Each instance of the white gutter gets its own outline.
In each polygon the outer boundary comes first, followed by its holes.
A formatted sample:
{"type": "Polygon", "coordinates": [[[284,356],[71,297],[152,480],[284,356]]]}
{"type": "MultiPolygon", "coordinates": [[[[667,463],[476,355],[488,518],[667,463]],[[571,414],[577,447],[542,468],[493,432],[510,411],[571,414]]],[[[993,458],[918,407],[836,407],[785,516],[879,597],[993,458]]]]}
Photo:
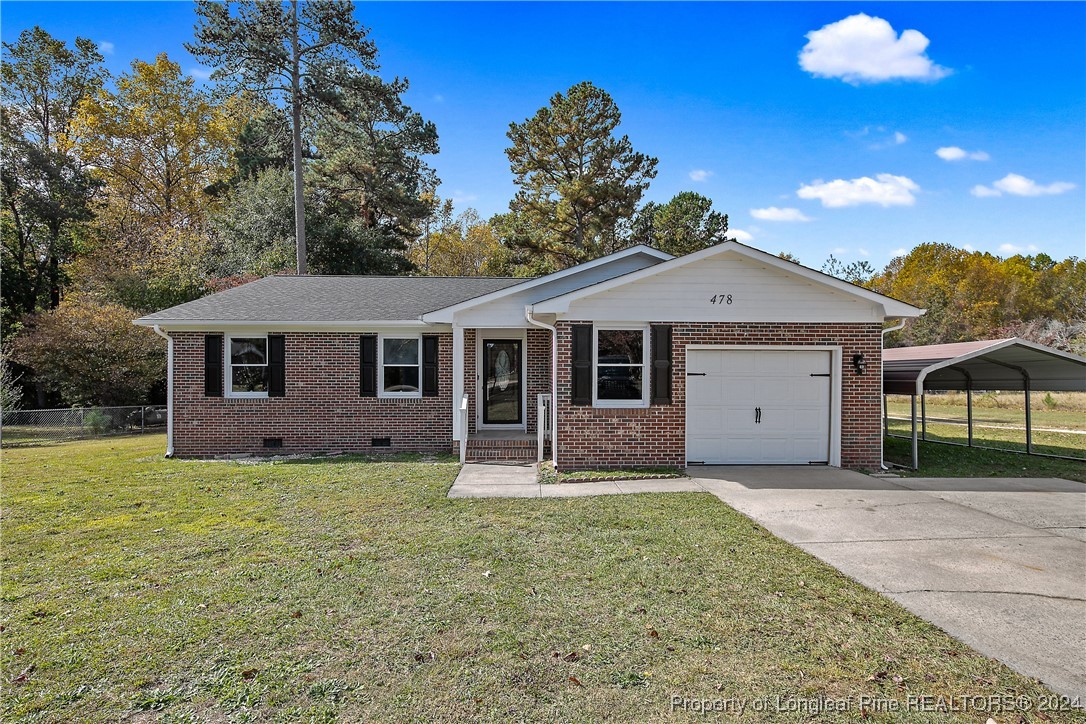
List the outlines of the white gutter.
{"type": "Polygon", "coordinates": [[[551,353],[552,359],[551,380],[552,384],[551,403],[551,430],[552,460],[557,466],[558,413],[557,415],[558,400],[557,371],[558,367],[557,358],[558,346],[557,327],[550,325],[533,318],[533,305],[526,305],[525,310],[525,316],[527,321],[534,326],[549,330],[552,334],[552,349],[551,353]]]}
{"type": "MultiPolygon", "coordinates": [[[[906,319],[902,318],[897,324],[882,330],[882,351],[880,351],[880,416],[885,408],[885,379],[884,362],[882,358],[882,352],[885,348],[885,337],[888,333],[902,329],[906,323],[906,319]]],[[[889,468],[885,463],[885,438],[880,428],[880,457],[882,470],[888,470],[889,468]]]]}
{"type": "Polygon", "coordinates": [[[151,327],[155,333],[167,340],[168,344],[168,368],[167,391],[167,441],[166,458],[172,458],[174,453],[173,436],[173,397],[174,375],[174,341],[171,336],[163,332],[157,323],[151,327]]]}

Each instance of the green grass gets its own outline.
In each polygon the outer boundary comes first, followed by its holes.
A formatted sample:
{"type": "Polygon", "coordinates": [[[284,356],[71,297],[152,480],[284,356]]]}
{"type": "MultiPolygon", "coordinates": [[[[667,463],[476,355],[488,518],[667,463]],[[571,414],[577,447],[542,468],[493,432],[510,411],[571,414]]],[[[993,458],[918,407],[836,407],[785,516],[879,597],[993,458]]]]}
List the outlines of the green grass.
{"type": "MultiPolygon", "coordinates": [[[[1034,405],[1031,410],[1032,416],[1032,426],[1036,429],[1043,429],[1047,428],[1086,431],[1086,413],[1081,411],[1061,410],[1050,410],[1034,405]]],[[[1025,421],[1024,409],[989,408],[973,406],[974,425],[1000,425],[1018,427],[1024,427],[1025,421]]],[[[940,418],[957,420],[964,424],[968,415],[968,408],[964,405],[955,405],[933,404],[930,399],[926,407],[928,419],[940,418]]],[[[889,402],[887,406],[891,417],[910,418],[910,406],[908,402],[889,402]]],[[[918,400],[917,413],[919,419],[921,410],[918,400]]]]}
{"type": "MultiPolygon", "coordinates": [[[[1086,461],[1078,461],[1039,457],[1004,451],[956,446],[919,441],[919,471],[894,469],[895,473],[913,477],[1053,477],[1086,482],[1086,461]]],[[[907,466],[911,459],[911,448],[909,439],[887,437],[884,446],[885,460],[907,466]]]]}
{"type": "MultiPolygon", "coordinates": [[[[1032,436],[1034,452],[1079,458],[1086,462],[1086,434],[1050,432],[1034,430],[1032,436]]],[[[1026,451],[1024,430],[1000,428],[974,428],[974,445],[1009,450],[1026,451]]],[[[957,424],[935,423],[929,421],[927,425],[927,436],[929,440],[955,442],[965,444],[969,438],[966,426],[957,424]]],[[[903,436],[911,436],[911,425],[909,421],[891,420],[889,426],[891,433],[903,436]]],[[[918,438],[921,434],[921,426],[918,420],[918,438]]]]}
{"type": "MultiPolygon", "coordinates": [[[[458,466],[419,458],[377,462],[342,459],[251,464],[163,460],[163,437],[146,435],[4,451],[3,600],[0,640],[3,721],[246,721],[681,720],[698,717],[669,710],[672,694],[698,698],[868,696],[904,700],[908,694],[1042,696],[1045,688],[984,657],[769,533],[706,493],[533,500],[451,500],[445,497],[458,466]]],[[[901,720],[901,715],[875,714],[874,720],[901,720]]],[[[856,712],[823,717],[854,720],[856,712]]]]}

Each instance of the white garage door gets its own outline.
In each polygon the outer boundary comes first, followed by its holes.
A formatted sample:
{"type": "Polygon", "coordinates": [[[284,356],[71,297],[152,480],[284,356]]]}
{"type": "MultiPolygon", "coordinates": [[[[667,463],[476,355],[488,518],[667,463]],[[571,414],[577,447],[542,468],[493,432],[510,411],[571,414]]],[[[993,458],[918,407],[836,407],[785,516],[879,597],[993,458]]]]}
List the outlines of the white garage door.
{"type": "Polygon", "coordinates": [[[804,464],[829,462],[832,354],[828,351],[762,350],[689,350],[687,354],[686,431],[688,462],[711,464],[804,464]]]}

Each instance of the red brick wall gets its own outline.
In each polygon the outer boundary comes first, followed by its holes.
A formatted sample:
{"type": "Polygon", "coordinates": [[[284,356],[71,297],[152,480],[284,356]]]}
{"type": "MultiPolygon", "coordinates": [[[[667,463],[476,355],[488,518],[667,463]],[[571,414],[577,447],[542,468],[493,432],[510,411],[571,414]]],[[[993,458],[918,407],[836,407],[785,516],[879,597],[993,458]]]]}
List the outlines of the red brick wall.
{"type": "Polygon", "coordinates": [[[842,397],[841,463],[844,468],[877,469],[881,464],[881,325],[860,323],[673,323],[672,404],[640,409],[606,409],[571,405],[571,325],[584,322],[563,321],[558,323],[558,467],[563,470],[606,466],[685,465],[685,389],[686,345],[693,344],[804,345],[841,345],[843,354],[842,397]],[[865,375],[856,375],[848,361],[857,352],[864,354],[868,366],[865,375]]]}
{"type": "Polygon", "coordinates": [[[448,451],[452,443],[452,334],[439,334],[439,396],[416,399],[363,398],[359,396],[359,334],[338,333],[285,333],[286,371],[286,397],[252,399],[204,397],[204,335],[200,333],[174,333],[174,451],[178,456],[202,456],[246,453],[265,454],[287,454],[301,452],[355,452],[448,451]],[[283,437],[282,450],[266,450],[262,444],[265,437],[283,437]],[[372,448],[370,444],[373,437],[391,437],[392,448],[372,448]]]}
{"type": "Polygon", "coordinates": [[[526,356],[527,370],[526,390],[527,400],[527,432],[535,434],[538,416],[537,395],[551,393],[551,333],[547,330],[536,328],[527,330],[526,356]]]}

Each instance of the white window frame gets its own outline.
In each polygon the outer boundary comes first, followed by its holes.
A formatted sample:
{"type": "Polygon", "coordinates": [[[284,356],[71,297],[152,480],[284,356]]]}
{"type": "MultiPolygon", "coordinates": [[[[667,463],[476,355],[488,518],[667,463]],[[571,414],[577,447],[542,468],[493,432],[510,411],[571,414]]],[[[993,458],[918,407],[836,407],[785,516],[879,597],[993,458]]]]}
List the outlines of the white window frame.
{"type": "Polygon", "coordinates": [[[232,371],[235,366],[242,367],[261,366],[259,365],[233,365],[232,360],[232,339],[265,339],[265,362],[264,367],[268,368],[268,335],[264,333],[239,333],[231,335],[224,335],[223,359],[224,363],[224,396],[234,398],[264,399],[268,397],[268,392],[234,392],[232,382],[232,371]]]}
{"type": "MultiPolygon", "coordinates": [[[[649,407],[651,381],[650,374],[650,348],[649,325],[640,325],[605,324],[593,326],[592,377],[592,384],[593,406],[600,408],[645,408],[649,407]],[[642,371],[642,400],[599,400],[598,394],[599,340],[599,335],[600,331],[641,331],[643,342],[641,367],[642,371]]],[[[607,366],[627,366],[625,365],[603,365],[607,366]]],[[[627,365],[634,368],[638,365],[627,365]]]]}
{"type": "MultiPolygon", "coordinates": [[[[423,360],[422,333],[379,333],[378,338],[378,347],[377,392],[378,398],[399,399],[413,399],[422,397],[423,375],[423,360]],[[418,354],[417,366],[419,371],[418,392],[385,392],[384,387],[384,339],[416,339],[418,354]]],[[[410,365],[391,365],[409,367],[410,365]]]]}

